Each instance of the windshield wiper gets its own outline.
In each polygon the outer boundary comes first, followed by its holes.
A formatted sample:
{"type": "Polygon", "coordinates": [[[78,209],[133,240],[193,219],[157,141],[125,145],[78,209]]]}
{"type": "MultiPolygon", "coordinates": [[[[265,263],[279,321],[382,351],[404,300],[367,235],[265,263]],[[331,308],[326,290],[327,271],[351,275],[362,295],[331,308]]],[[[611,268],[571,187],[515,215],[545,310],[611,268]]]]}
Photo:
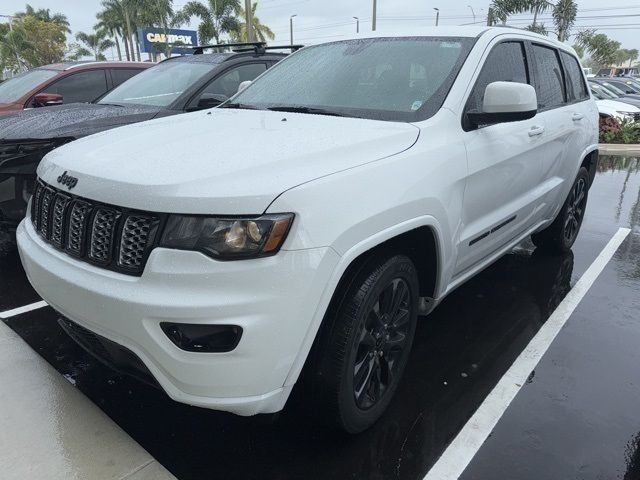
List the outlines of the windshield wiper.
{"type": "Polygon", "coordinates": [[[259,110],[259,108],[255,106],[246,104],[232,102],[230,103],[226,103],[222,104],[219,108],[225,108],[242,109],[259,110]]]}
{"type": "Polygon", "coordinates": [[[313,114],[333,116],[342,117],[351,117],[351,115],[348,115],[337,112],[324,109],[320,108],[316,108],[304,106],[289,106],[283,105],[281,106],[274,106],[267,108],[268,110],[282,112],[302,113],[309,114],[313,114]]]}

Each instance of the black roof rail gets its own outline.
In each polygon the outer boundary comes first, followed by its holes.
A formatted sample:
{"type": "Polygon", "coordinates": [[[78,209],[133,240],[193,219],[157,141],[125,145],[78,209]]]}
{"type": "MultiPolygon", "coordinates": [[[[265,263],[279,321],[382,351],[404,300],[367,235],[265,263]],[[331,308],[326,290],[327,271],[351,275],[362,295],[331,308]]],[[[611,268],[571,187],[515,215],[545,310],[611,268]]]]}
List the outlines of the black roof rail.
{"type": "Polygon", "coordinates": [[[263,50],[266,46],[266,42],[245,42],[241,43],[230,43],[222,44],[202,45],[189,47],[185,47],[194,50],[194,55],[203,53],[204,49],[214,48],[233,47],[250,47],[256,51],[263,50]]]}
{"type": "Polygon", "coordinates": [[[210,45],[203,45],[190,47],[186,47],[194,50],[193,55],[203,54],[205,49],[214,48],[232,48],[235,53],[255,51],[256,53],[263,54],[268,50],[277,50],[288,49],[294,52],[304,47],[304,45],[297,44],[295,45],[289,45],[267,46],[266,42],[247,42],[243,43],[233,43],[210,45]]]}

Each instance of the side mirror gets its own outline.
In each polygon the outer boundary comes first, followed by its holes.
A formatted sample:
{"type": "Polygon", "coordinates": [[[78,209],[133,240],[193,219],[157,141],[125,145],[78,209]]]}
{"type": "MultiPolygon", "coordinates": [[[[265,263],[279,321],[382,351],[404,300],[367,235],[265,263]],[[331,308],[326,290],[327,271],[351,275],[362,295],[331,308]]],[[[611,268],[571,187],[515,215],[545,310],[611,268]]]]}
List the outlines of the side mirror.
{"type": "Polygon", "coordinates": [[[206,109],[213,108],[228,100],[227,96],[220,94],[203,94],[197,103],[196,110],[206,109]]]}
{"type": "Polygon", "coordinates": [[[535,90],[531,85],[520,83],[499,81],[491,83],[486,87],[483,104],[482,112],[467,112],[467,120],[474,126],[487,125],[500,123],[520,121],[532,118],[537,114],[537,96],[535,90]]]}
{"type": "Polygon", "coordinates": [[[63,105],[63,96],[59,94],[49,93],[40,93],[35,95],[33,102],[35,107],[43,107],[48,106],[63,105]]]}
{"type": "Polygon", "coordinates": [[[248,87],[252,82],[251,80],[247,80],[240,83],[238,87],[237,93],[239,93],[248,87]]]}

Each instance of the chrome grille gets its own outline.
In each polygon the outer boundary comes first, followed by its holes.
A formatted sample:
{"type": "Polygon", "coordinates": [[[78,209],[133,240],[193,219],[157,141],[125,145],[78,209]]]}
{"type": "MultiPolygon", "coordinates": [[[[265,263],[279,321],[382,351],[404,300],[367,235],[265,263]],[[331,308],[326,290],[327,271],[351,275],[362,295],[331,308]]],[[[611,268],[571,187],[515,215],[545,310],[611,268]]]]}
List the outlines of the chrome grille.
{"type": "Polygon", "coordinates": [[[31,219],[34,227],[41,237],[57,248],[83,260],[105,268],[133,275],[141,275],[149,253],[155,245],[161,214],[133,211],[114,206],[96,203],[51,187],[38,180],[32,200],[31,219]]]}

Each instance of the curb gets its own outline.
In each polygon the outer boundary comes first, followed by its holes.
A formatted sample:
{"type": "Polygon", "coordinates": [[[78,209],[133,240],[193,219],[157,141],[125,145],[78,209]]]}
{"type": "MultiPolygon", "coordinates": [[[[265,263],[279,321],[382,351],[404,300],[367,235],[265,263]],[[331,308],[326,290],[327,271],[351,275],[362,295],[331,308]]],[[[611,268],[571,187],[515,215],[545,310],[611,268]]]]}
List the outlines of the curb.
{"type": "Polygon", "coordinates": [[[619,154],[640,155],[640,144],[599,144],[599,154],[619,154]]]}

